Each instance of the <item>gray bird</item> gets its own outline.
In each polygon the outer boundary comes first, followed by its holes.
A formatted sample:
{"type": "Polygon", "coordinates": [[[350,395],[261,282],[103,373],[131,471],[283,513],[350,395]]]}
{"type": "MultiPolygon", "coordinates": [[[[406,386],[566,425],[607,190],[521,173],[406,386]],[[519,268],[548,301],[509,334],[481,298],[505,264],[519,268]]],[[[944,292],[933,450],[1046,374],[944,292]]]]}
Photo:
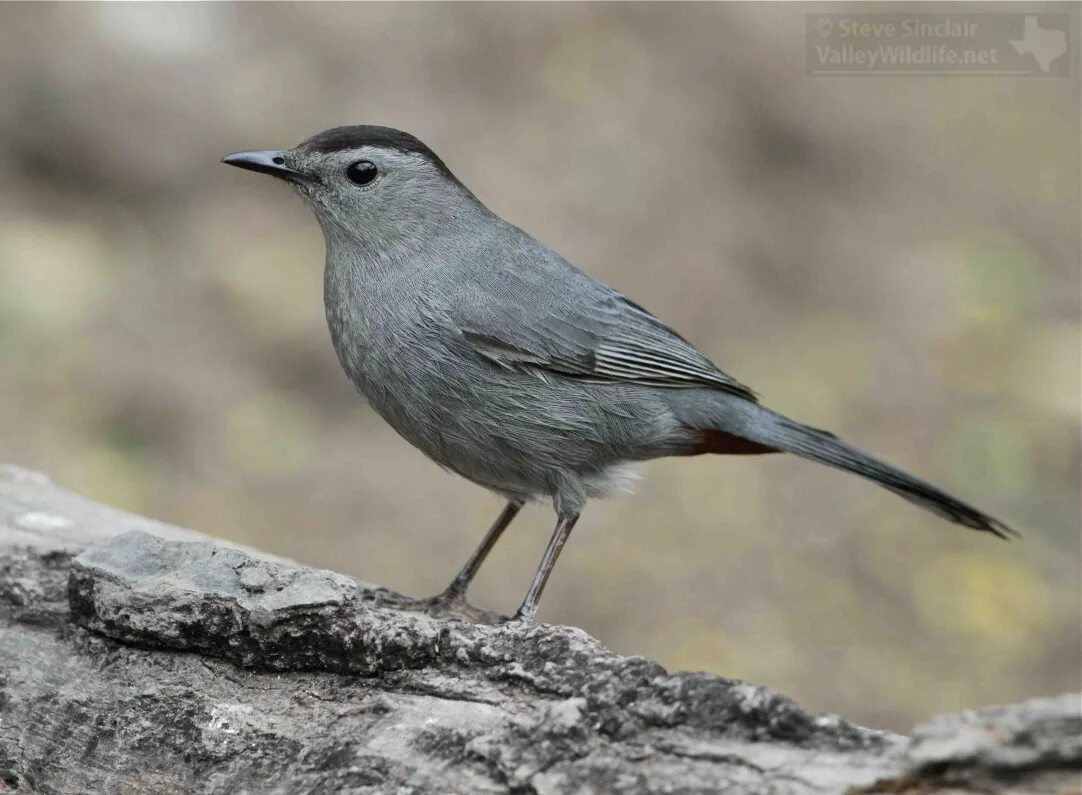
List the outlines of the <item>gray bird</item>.
{"type": "Polygon", "coordinates": [[[1005,538],[1013,533],[1007,526],[934,487],[848,445],[830,433],[800,424],[759,404],[756,393],[720,369],[662,321],[614,289],[584,273],[526,233],[488,210],[431,149],[411,134],[380,126],[349,126],[323,131],[290,150],[238,152],[222,159],[230,165],[272,175],[290,183],[315,213],[326,240],[325,307],[333,344],[343,369],[372,406],[398,433],[440,465],[506,498],[509,502],[449,588],[428,602],[433,611],[479,615],[465,600],[467,588],[490,550],[527,500],[550,497],[559,521],[515,620],[532,620],[548,577],[588,498],[608,496],[626,484],[630,464],[669,455],[788,453],[860,475],[953,522],[1005,538]]]}

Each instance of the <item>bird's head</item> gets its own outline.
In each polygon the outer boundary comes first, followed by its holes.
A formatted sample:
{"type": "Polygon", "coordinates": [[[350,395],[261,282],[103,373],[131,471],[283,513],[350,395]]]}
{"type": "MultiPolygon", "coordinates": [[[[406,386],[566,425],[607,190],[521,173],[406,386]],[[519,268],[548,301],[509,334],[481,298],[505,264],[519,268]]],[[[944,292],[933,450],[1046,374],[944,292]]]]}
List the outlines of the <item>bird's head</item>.
{"type": "Polygon", "coordinates": [[[453,222],[468,211],[481,205],[432,150],[413,135],[387,127],[360,125],[333,128],[313,136],[292,149],[236,152],[222,159],[226,164],[275,176],[291,184],[314,211],[329,241],[339,236],[368,244],[386,245],[413,236],[423,236],[424,231],[453,222]]]}

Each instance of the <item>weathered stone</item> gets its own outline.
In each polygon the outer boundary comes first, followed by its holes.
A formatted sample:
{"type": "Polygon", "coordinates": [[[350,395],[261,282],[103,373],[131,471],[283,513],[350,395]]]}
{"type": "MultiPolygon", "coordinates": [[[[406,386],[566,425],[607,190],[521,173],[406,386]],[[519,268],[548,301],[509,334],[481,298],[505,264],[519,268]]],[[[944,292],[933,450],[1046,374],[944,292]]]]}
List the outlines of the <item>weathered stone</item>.
{"type": "Polygon", "coordinates": [[[689,792],[786,793],[866,791],[1057,792],[1077,784],[1082,763],[1082,712],[1077,695],[939,718],[906,737],[854,727],[837,717],[811,715],[786,698],[760,687],[704,674],[670,674],[650,660],[615,656],[579,629],[542,625],[479,625],[403,610],[412,600],[331,572],[314,570],[90,503],[31,473],[0,468],[0,790],[52,793],[118,792],[281,793],[689,792]]]}

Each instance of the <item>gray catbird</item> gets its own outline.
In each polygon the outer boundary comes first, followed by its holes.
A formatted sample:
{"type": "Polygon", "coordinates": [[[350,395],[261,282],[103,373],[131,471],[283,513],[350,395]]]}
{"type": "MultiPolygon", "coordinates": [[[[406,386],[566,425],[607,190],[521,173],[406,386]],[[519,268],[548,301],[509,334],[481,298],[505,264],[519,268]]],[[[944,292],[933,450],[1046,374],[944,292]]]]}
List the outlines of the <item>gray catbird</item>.
{"type": "Polygon", "coordinates": [[[573,266],[531,236],[489,211],[431,150],[413,135],[380,126],[351,126],[325,130],[290,150],[239,152],[223,158],[227,164],[276,176],[292,184],[316,215],[326,240],[325,309],[334,347],[348,377],[398,433],[438,463],[510,501],[450,586],[430,603],[435,608],[471,614],[464,594],[483,560],[526,500],[551,497],[559,521],[516,618],[531,621],[549,574],[588,498],[607,496],[626,482],[628,464],[669,455],[789,453],[860,475],[956,523],[1003,537],[1013,534],[1009,527],[930,485],[853,448],[830,433],[803,425],[763,407],[750,389],[721,370],[647,310],[573,266]]]}

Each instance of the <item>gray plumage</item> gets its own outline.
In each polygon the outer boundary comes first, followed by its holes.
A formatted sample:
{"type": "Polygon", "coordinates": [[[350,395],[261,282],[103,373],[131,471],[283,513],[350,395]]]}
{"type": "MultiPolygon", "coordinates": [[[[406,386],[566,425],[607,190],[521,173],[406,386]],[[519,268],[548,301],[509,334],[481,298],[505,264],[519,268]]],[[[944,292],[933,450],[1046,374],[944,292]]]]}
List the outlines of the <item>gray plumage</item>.
{"type": "MultiPolygon", "coordinates": [[[[238,153],[225,162],[287,178],[312,208],[326,238],[325,298],[328,323],[337,356],[350,379],[395,430],[439,464],[518,503],[540,497],[551,498],[559,516],[572,524],[589,497],[606,496],[622,479],[628,463],[666,456],[714,452],[755,453],[785,451],[865,477],[963,526],[1007,536],[1009,528],[939,490],[850,447],[832,435],[797,423],[760,406],[753,391],[721,370],[665,324],[609,286],[580,271],[526,233],[490,212],[422,142],[407,134],[381,127],[344,127],[322,133],[286,152],[238,153]],[[367,184],[355,184],[347,172],[359,160],[375,164],[377,177],[367,184]]],[[[525,605],[519,616],[530,618],[534,607],[525,605]]]]}

